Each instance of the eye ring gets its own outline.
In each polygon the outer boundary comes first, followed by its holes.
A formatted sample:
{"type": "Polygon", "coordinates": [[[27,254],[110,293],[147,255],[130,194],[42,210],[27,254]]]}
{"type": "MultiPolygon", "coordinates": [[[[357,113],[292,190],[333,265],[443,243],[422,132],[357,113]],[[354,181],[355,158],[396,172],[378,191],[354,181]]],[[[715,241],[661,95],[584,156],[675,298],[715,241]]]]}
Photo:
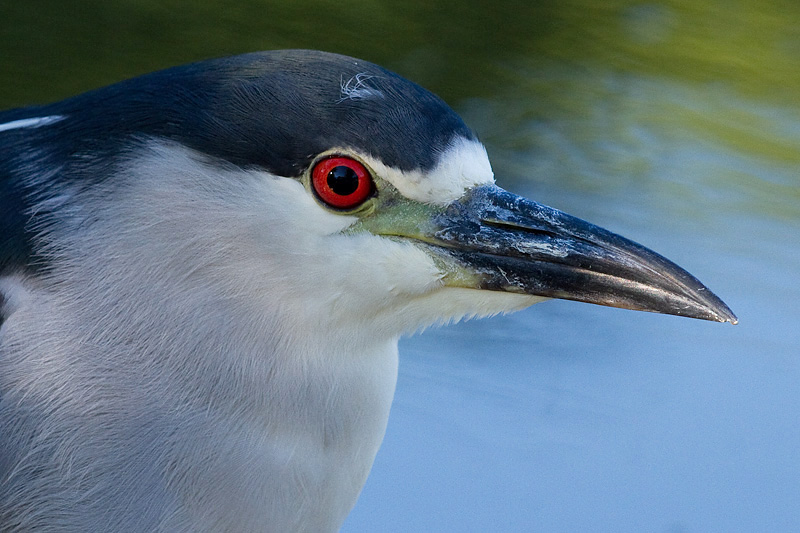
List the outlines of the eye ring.
{"type": "Polygon", "coordinates": [[[319,161],[311,171],[311,184],[318,198],[327,205],[335,209],[348,210],[353,209],[364,203],[374,193],[374,182],[368,170],[359,162],[351,158],[343,156],[334,156],[319,161]]]}

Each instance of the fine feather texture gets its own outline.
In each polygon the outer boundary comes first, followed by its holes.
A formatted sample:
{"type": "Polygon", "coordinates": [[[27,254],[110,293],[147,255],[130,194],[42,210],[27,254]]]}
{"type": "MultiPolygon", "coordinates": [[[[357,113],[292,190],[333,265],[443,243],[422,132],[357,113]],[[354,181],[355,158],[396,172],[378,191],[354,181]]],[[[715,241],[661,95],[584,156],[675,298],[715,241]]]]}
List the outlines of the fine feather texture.
{"type": "Polygon", "coordinates": [[[45,273],[4,276],[0,290],[25,305],[15,305],[0,333],[0,388],[0,444],[5,451],[0,466],[0,521],[8,531],[328,531],[337,529],[355,501],[383,436],[396,377],[398,335],[436,322],[521,308],[536,300],[528,296],[441,288],[441,274],[428,255],[413,245],[366,234],[342,235],[355,218],[327,212],[298,181],[259,171],[220,167],[199,154],[173,143],[152,140],[133,151],[116,175],[93,188],[38,195],[47,215],[39,227],[40,253],[51,267],[45,273]]]}

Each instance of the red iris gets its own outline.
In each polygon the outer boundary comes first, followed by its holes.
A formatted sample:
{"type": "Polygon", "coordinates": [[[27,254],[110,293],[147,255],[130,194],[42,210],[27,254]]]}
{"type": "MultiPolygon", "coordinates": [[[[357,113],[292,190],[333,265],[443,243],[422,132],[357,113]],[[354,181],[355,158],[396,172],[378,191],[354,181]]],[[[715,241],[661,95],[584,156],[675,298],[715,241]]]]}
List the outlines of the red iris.
{"type": "Polygon", "coordinates": [[[312,171],[312,185],[318,197],[329,206],[339,209],[352,209],[358,206],[368,199],[372,194],[374,185],[370,174],[362,164],[351,158],[338,156],[322,160],[315,165],[312,171]]]}

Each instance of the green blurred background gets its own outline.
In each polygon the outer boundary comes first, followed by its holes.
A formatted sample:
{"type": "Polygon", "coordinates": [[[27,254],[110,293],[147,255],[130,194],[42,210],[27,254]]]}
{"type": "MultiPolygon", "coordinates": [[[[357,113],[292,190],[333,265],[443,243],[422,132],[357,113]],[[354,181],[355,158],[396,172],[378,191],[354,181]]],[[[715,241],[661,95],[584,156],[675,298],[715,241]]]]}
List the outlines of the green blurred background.
{"type": "Polygon", "coordinates": [[[58,98],[137,74],[189,61],[256,50],[293,47],[333,50],[381,63],[429,86],[450,100],[490,94],[496,85],[509,83],[520,60],[528,67],[569,66],[591,69],[597,64],[623,72],[660,76],[700,83],[724,81],[739,92],[771,102],[797,106],[800,87],[800,4],[792,1],[754,0],[698,2],[671,0],[655,3],[609,0],[603,2],[577,1],[547,2],[505,1],[384,2],[379,1],[227,2],[156,0],[67,2],[34,0],[26,2],[3,2],[0,9],[2,23],[0,68],[11,82],[0,89],[0,99],[9,105],[58,98]]]}
{"type": "Polygon", "coordinates": [[[517,315],[442,329],[403,342],[397,397],[385,442],[364,493],[344,529],[356,531],[800,531],[800,327],[800,2],[771,0],[689,1],[405,1],[106,1],[4,0],[0,5],[0,108],[47,102],[156,69],[205,58],[273,48],[316,48],[355,56],[384,65],[436,92],[461,113],[487,146],[500,185],[615,230],[667,255],[703,280],[730,305],[742,321],[735,327],[552,301],[517,315]]]}

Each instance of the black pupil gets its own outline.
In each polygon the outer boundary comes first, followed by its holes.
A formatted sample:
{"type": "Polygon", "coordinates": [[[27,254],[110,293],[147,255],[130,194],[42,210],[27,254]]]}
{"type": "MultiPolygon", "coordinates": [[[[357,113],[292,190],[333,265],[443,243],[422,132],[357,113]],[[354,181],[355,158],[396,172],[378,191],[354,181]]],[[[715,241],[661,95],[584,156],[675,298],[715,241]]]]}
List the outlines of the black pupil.
{"type": "Polygon", "coordinates": [[[358,176],[354,170],[347,166],[337,166],[328,173],[327,180],[328,187],[336,194],[342,196],[347,196],[354,193],[358,189],[359,180],[358,176]]]}

